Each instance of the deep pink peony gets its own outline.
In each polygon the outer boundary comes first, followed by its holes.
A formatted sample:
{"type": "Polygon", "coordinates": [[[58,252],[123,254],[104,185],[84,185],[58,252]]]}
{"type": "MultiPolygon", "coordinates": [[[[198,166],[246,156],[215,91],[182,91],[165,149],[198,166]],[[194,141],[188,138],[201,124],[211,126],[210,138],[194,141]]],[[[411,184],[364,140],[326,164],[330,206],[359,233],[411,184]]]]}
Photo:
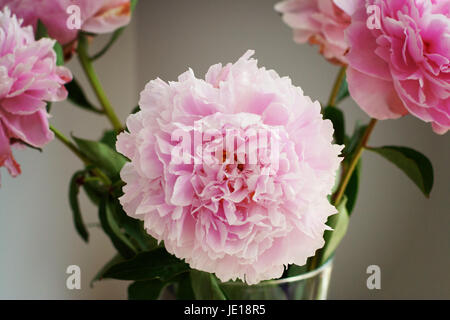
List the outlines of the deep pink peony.
{"type": "Polygon", "coordinates": [[[36,28],[38,19],[42,21],[48,30],[50,36],[56,39],[62,44],[67,44],[76,38],[79,30],[68,28],[67,21],[73,22],[70,18],[72,12],[66,10],[72,5],[77,5],[80,9],[80,29],[84,31],[98,34],[109,33],[129,23],[131,15],[130,6],[130,0],[0,0],[0,9],[5,6],[10,7],[11,11],[20,18],[24,19],[24,25],[30,25],[36,28]]]}
{"type": "Polygon", "coordinates": [[[323,234],[328,216],[337,212],[326,198],[331,191],[340,162],[341,146],[332,144],[333,127],[330,121],[322,119],[319,103],[305,96],[300,88],[292,85],[289,77],[280,78],[276,72],[258,68],[256,60],[250,58],[254,52],[249,51],[234,64],[211,66],[204,80],[196,79],[192,69],[181,75],[177,82],[166,83],[159,79],[150,81],[141,95],[140,103],[141,111],[128,117],[127,124],[129,131],[118,136],[117,149],[132,161],[124,166],[121,175],[126,184],[121,202],[126,212],[132,217],[143,220],[147,232],[158,240],[163,240],[168,251],[187,261],[193,268],[216,274],[223,281],[239,278],[250,284],[255,284],[262,280],[281,277],[285,265],[292,264],[303,265],[324,243],[323,234]]]}
{"type": "Polygon", "coordinates": [[[341,64],[346,64],[345,54],[348,50],[348,46],[345,40],[344,32],[350,23],[350,17],[332,2],[334,0],[287,0],[276,4],[275,10],[283,14],[283,21],[294,30],[294,41],[301,43],[305,43],[318,44],[322,55],[327,59],[333,62],[341,64]]]}
{"type": "Polygon", "coordinates": [[[23,142],[36,147],[41,147],[52,139],[53,135],[49,128],[45,101],[57,101],[65,99],[67,94],[63,84],[71,80],[71,74],[68,69],[56,66],[56,55],[53,50],[54,40],[46,39],[35,41],[32,27],[23,27],[14,15],[7,8],[0,12],[0,167],[5,166],[13,177],[20,173],[20,167],[14,159],[11,150],[11,145],[23,142]]]}
{"type": "Polygon", "coordinates": [[[443,134],[450,129],[450,0],[374,0],[347,2],[340,0],[334,1],[349,13],[354,12],[351,25],[346,32],[348,41],[351,48],[347,57],[349,65],[347,76],[350,92],[355,101],[371,116],[378,119],[394,119],[409,113],[424,121],[432,123],[435,132],[443,134]],[[367,25],[368,15],[367,8],[371,11],[371,29],[367,25]],[[380,28],[372,27],[377,19],[380,28]]]}

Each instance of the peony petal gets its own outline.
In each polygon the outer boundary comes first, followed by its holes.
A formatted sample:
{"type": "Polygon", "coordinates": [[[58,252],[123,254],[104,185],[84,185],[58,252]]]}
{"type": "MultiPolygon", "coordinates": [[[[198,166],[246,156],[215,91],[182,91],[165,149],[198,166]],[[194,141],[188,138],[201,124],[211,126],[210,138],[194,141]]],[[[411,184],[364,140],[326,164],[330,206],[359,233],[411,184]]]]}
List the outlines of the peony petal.
{"type": "Polygon", "coordinates": [[[360,72],[350,67],[347,71],[347,79],[351,96],[357,102],[360,107],[372,117],[380,120],[391,119],[395,119],[407,114],[408,112],[404,107],[395,90],[392,82],[369,76],[360,72]]]}

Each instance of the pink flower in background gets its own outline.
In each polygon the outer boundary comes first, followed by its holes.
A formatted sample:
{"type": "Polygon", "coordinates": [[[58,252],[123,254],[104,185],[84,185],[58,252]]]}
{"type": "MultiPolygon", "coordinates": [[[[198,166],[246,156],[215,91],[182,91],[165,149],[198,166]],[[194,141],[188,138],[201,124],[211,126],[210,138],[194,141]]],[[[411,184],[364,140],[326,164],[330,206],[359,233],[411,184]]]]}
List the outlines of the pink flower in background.
{"type": "Polygon", "coordinates": [[[132,161],[122,168],[121,176],[126,184],[121,203],[129,216],[143,220],[148,233],[165,244],[167,250],[190,264],[193,268],[216,274],[223,281],[239,278],[251,284],[281,276],[286,265],[291,264],[303,265],[324,244],[323,235],[328,217],[337,211],[327,200],[335,180],[335,176],[341,160],[339,156],[342,147],[332,144],[333,127],[330,121],[322,119],[319,103],[304,95],[300,88],[293,86],[289,77],[280,78],[275,71],[258,68],[256,60],[250,58],[254,52],[249,51],[234,64],[211,66],[204,80],[195,78],[192,69],[181,75],[177,82],[165,82],[159,79],[150,81],[141,95],[140,103],[141,111],[128,117],[127,124],[129,131],[118,136],[117,149],[132,161]],[[255,132],[270,138],[268,143],[255,143],[255,132]],[[195,143],[199,132],[205,133],[200,144],[195,143]],[[185,153],[180,157],[180,148],[185,153]]]}
{"type": "Polygon", "coordinates": [[[44,23],[51,37],[56,39],[62,44],[66,44],[76,39],[79,30],[75,29],[69,28],[67,22],[73,22],[71,18],[71,12],[66,10],[72,5],[77,5],[80,9],[79,13],[80,23],[80,30],[98,34],[109,33],[128,24],[131,17],[130,0],[28,0],[0,0],[0,9],[7,5],[19,18],[24,19],[24,25],[30,25],[36,28],[39,19],[44,23]]]}
{"type": "Polygon", "coordinates": [[[293,29],[294,33],[294,40],[299,43],[305,43],[318,44],[320,48],[320,53],[327,59],[335,63],[346,64],[345,54],[348,50],[348,46],[345,40],[344,33],[345,28],[350,24],[350,17],[334,4],[332,0],[289,0],[277,3],[274,9],[283,14],[283,21],[293,29]]]}
{"type": "Polygon", "coordinates": [[[351,26],[347,29],[346,33],[350,48],[347,58],[349,66],[347,73],[347,78],[351,95],[364,111],[376,119],[393,119],[410,113],[424,121],[431,123],[435,132],[443,134],[450,129],[450,0],[373,0],[348,2],[341,0],[334,1],[348,12],[353,13],[351,26]],[[368,7],[371,18],[379,23],[380,28],[368,27],[368,7]]]}
{"type": "Polygon", "coordinates": [[[0,167],[5,166],[13,177],[20,173],[20,167],[14,159],[11,150],[11,145],[21,141],[36,147],[41,147],[52,139],[53,135],[49,128],[45,101],[59,101],[66,98],[67,93],[63,85],[71,80],[71,73],[67,68],[56,66],[56,55],[53,50],[54,40],[46,39],[35,41],[32,27],[22,27],[16,17],[7,8],[0,12],[0,167]]]}

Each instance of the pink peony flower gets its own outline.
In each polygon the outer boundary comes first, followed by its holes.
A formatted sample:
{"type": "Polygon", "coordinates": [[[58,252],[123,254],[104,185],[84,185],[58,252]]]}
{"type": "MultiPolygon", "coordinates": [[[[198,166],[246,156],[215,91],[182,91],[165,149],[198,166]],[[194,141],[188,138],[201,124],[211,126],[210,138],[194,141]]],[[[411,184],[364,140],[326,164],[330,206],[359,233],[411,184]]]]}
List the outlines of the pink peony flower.
{"type": "MultiPolygon", "coordinates": [[[[347,76],[350,93],[357,103],[371,116],[378,119],[393,119],[407,114],[411,114],[426,122],[430,122],[435,132],[443,134],[450,129],[450,0],[368,0],[345,4],[348,13],[354,12],[351,25],[346,33],[350,48],[347,58],[349,65],[347,76]]],[[[336,0],[337,5],[345,2],[336,0]]]]}
{"type": "Polygon", "coordinates": [[[275,10],[283,14],[283,19],[285,23],[294,29],[294,40],[298,43],[305,43],[318,44],[320,48],[320,52],[324,57],[332,62],[342,64],[346,64],[345,54],[348,50],[348,46],[345,40],[344,32],[350,23],[350,17],[334,4],[332,0],[287,0],[276,4],[275,10]]]}
{"type": "Polygon", "coordinates": [[[327,199],[335,180],[335,176],[341,160],[338,156],[342,148],[332,144],[333,127],[330,121],[322,119],[319,103],[305,96],[300,88],[293,86],[289,77],[280,78],[276,72],[258,67],[251,50],[234,64],[214,65],[209,69],[204,80],[195,78],[192,69],[181,75],[177,82],[166,83],[159,79],[150,81],[141,95],[140,103],[141,111],[128,117],[127,124],[129,131],[118,136],[117,149],[132,161],[122,168],[121,177],[126,182],[120,202],[129,216],[143,220],[148,233],[165,244],[167,250],[189,263],[192,268],[214,273],[223,281],[239,278],[250,284],[281,276],[286,265],[294,263],[302,266],[324,243],[323,236],[328,216],[337,212],[327,199]]]}
{"type": "Polygon", "coordinates": [[[66,44],[76,39],[79,30],[68,27],[68,22],[70,24],[75,22],[70,16],[75,13],[67,9],[73,5],[79,6],[80,30],[98,34],[109,33],[128,24],[131,18],[130,7],[130,0],[29,0],[0,0],[0,9],[7,5],[19,18],[24,19],[24,25],[30,25],[36,28],[39,19],[44,23],[51,37],[57,40],[62,44],[66,44]]]}
{"type": "Polygon", "coordinates": [[[56,66],[56,55],[53,50],[54,40],[46,39],[35,41],[32,27],[22,27],[20,22],[7,8],[0,12],[0,167],[5,166],[13,177],[20,173],[20,167],[14,159],[11,150],[11,145],[23,142],[36,147],[41,147],[52,139],[53,135],[49,128],[45,101],[59,101],[66,98],[67,93],[63,85],[71,80],[71,74],[68,69],[56,66]]]}

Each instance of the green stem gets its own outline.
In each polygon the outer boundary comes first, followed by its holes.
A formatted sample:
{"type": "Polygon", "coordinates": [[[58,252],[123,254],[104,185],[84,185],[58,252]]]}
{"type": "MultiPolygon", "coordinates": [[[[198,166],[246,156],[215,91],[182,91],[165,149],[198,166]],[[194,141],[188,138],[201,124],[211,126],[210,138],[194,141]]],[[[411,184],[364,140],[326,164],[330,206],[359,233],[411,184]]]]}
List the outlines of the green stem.
{"type": "Polygon", "coordinates": [[[339,204],[344,194],[346,188],[355,169],[364,149],[365,149],[369,138],[377,122],[377,119],[371,119],[370,123],[366,128],[364,132],[363,136],[355,150],[351,159],[350,160],[349,166],[344,175],[339,187],[333,196],[331,203],[336,206],[339,204]]]}
{"type": "Polygon", "coordinates": [[[123,127],[112,106],[106,95],[97,75],[93,67],[92,61],[87,52],[88,45],[86,36],[80,34],[79,40],[79,44],[77,50],[79,59],[83,69],[102,107],[104,112],[108,118],[112,125],[114,129],[118,132],[123,131],[123,127]]]}
{"type": "MultiPolygon", "coordinates": [[[[50,130],[54,133],[56,138],[61,142],[70,150],[83,162],[85,166],[87,166],[91,165],[90,161],[83,154],[73,143],[58,130],[52,126],[50,124],[50,130]]],[[[108,176],[105,175],[102,171],[97,168],[93,168],[92,173],[99,178],[107,185],[111,185],[111,181],[108,176]]]]}
{"type": "Polygon", "coordinates": [[[50,130],[54,133],[56,138],[61,142],[79,158],[85,165],[89,165],[89,161],[73,143],[59,131],[57,129],[50,125],[50,130]]]}
{"type": "Polygon", "coordinates": [[[339,91],[342,85],[342,83],[345,77],[346,71],[346,67],[342,67],[339,72],[337,76],[332,90],[329,98],[327,106],[335,106],[336,104],[337,97],[339,93],[339,91]]]}
{"type": "MultiPolygon", "coordinates": [[[[377,122],[377,119],[371,119],[370,123],[366,128],[363,135],[356,148],[350,160],[348,168],[344,173],[341,181],[339,186],[337,190],[333,195],[331,199],[331,204],[337,207],[342,199],[347,186],[354,171],[361,156],[363,151],[366,147],[369,138],[377,122]]],[[[308,263],[308,270],[313,270],[318,267],[321,261],[324,249],[327,244],[325,243],[324,247],[323,247],[317,251],[314,257],[312,257],[308,263]]]]}

